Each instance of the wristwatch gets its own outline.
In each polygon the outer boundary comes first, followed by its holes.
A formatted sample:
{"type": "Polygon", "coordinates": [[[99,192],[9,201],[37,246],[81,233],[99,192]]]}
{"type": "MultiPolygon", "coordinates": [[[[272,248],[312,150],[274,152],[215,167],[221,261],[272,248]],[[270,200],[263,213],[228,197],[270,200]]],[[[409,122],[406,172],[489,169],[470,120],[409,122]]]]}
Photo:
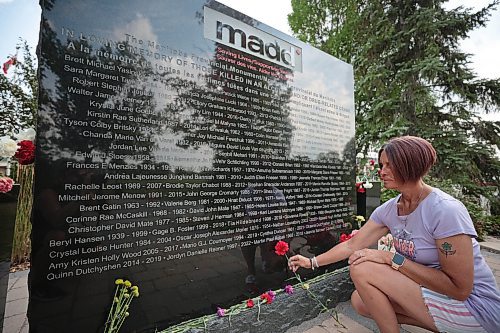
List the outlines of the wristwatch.
{"type": "Polygon", "coordinates": [[[405,261],[405,257],[400,254],[396,252],[395,252],[392,258],[392,262],[391,265],[393,269],[398,270],[403,265],[405,261]]]}

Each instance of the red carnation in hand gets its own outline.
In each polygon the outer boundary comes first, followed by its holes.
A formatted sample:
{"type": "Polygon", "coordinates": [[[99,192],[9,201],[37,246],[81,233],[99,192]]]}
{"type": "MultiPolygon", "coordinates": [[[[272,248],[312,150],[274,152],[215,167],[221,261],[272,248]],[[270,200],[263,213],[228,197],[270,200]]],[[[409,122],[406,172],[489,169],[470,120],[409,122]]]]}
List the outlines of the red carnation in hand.
{"type": "Polygon", "coordinates": [[[282,241],[278,241],[278,242],[275,246],[275,253],[280,256],[282,256],[286,254],[288,252],[289,248],[288,244],[286,242],[282,241]]]}
{"type": "Polygon", "coordinates": [[[14,156],[17,160],[18,160],[19,164],[24,165],[32,164],[34,161],[35,156],[34,152],[35,150],[35,146],[32,141],[28,140],[23,140],[18,143],[19,147],[17,151],[14,156]]]}

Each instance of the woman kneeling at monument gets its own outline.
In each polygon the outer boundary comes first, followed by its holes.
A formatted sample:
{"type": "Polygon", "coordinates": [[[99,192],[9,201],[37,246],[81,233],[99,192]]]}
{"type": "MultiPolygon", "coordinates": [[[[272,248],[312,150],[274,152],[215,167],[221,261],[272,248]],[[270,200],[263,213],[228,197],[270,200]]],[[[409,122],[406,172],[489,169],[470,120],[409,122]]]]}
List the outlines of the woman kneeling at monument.
{"type": "Polygon", "coordinates": [[[418,137],[406,136],[392,139],[379,150],[381,175],[385,188],[398,190],[401,194],[386,202],[375,210],[368,221],[353,238],[337,245],[328,251],[316,257],[308,258],[298,255],[291,257],[289,263],[290,269],[318,267],[349,258],[350,274],[356,288],[351,297],[352,304],[359,314],[374,319],[382,332],[399,332],[399,324],[410,324],[437,332],[500,332],[500,295],[492,272],[481,255],[476,233],[471,219],[464,205],[449,195],[424,183],[423,178],[436,160],[436,152],[430,143],[418,137]],[[393,235],[396,253],[368,248],[389,232],[393,235]]]}

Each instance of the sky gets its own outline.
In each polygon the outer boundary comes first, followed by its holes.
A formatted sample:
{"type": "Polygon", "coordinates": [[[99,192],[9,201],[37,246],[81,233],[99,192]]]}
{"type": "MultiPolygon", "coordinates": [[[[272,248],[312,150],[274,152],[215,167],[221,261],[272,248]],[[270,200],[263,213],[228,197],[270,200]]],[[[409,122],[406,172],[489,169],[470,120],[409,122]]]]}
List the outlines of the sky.
{"type": "MultiPolygon", "coordinates": [[[[38,35],[40,16],[40,8],[37,0],[0,0],[0,26],[3,33],[0,45],[0,61],[5,62],[8,56],[15,53],[15,47],[19,37],[25,38],[34,50],[38,41],[38,35]]],[[[500,69],[497,58],[500,53],[500,39],[497,34],[500,30],[500,11],[498,7],[491,17],[486,27],[471,32],[469,38],[460,43],[462,50],[471,54],[471,66],[480,78],[500,78],[500,69]]],[[[290,0],[218,0],[220,2],[283,32],[292,35],[287,20],[287,16],[291,11],[290,0]]],[[[489,0],[451,0],[444,6],[449,9],[461,6],[478,9],[488,4],[489,0]]],[[[500,119],[500,111],[494,114],[486,115],[485,119],[500,119]]]]}

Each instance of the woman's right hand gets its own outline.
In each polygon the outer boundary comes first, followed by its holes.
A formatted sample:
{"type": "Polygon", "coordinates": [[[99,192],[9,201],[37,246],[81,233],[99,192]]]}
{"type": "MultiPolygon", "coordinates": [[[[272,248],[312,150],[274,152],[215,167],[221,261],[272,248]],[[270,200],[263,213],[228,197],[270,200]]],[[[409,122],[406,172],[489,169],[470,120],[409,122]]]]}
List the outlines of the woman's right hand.
{"type": "Polygon", "coordinates": [[[290,269],[294,272],[296,272],[300,267],[307,268],[311,268],[311,260],[301,255],[295,255],[290,258],[288,264],[290,269]]]}

